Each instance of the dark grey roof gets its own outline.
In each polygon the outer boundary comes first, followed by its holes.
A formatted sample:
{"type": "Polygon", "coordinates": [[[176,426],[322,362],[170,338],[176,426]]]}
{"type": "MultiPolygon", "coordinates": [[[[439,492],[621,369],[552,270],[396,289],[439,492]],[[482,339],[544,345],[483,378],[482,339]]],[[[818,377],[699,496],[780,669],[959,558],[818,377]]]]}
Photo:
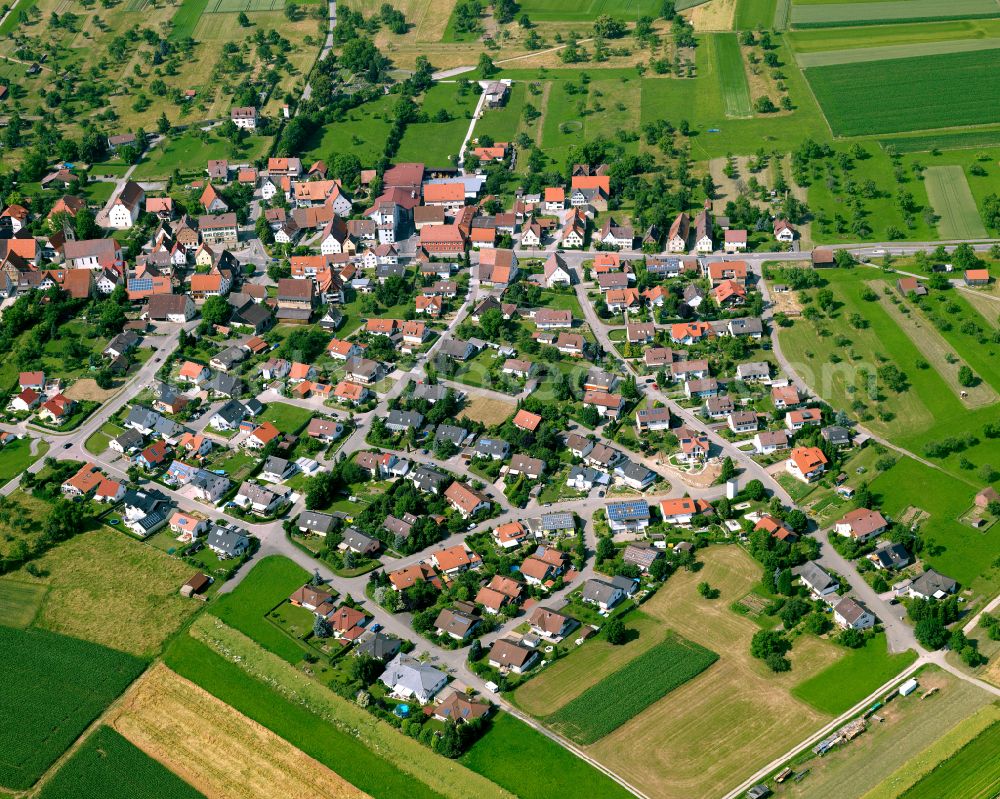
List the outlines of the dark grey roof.
{"type": "Polygon", "coordinates": [[[390,429],[401,429],[418,428],[422,426],[424,417],[419,412],[413,411],[390,410],[386,418],[386,422],[390,429]]]}
{"type": "Polygon", "coordinates": [[[242,390],[240,379],[236,377],[223,372],[214,372],[210,378],[203,385],[204,388],[215,393],[226,396],[236,396],[240,394],[242,390]]]}
{"type": "Polygon", "coordinates": [[[509,444],[505,441],[501,439],[481,436],[475,444],[475,452],[480,455],[488,457],[505,457],[509,451],[509,444]]]}
{"type": "Polygon", "coordinates": [[[297,522],[297,526],[313,532],[325,534],[332,529],[335,516],[321,512],[305,510],[300,515],[297,522]]]}
{"type": "Polygon", "coordinates": [[[363,639],[357,646],[355,650],[355,655],[373,657],[383,662],[393,657],[400,651],[402,643],[400,639],[388,636],[378,632],[363,639]]]}
{"type": "Polygon", "coordinates": [[[136,405],[131,408],[129,413],[124,422],[125,426],[136,426],[148,429],[154,428],[158,420],[162,418],[160,414],[147,407],[136,405]]]}
{"type": "Polygon", "coordinates": [[[457,446],[461,446],[465,439],[468,435],[468,431],[461,427],[445,424],[439,424],[435,432],[435,441],[444,440],[449,441],[457,446]]]}
{"type": "Polygon", "coordinates": [[[211,548],[219,550],[230,556],[236,555],[249,544],[249,540],[248,536],[238,531],[231,528],[218,526],[213,526],[207,538],[207,542],[211,548]]]}
{"type": "Polygon", "coordinates": [[[913,580],[910,587],[910,590],[925,597],[932,597],[939,593],[953,593],[957,587],[956,581],[941,574],[932,569],[928,569],[922,574],[913,580]]]}
{"type": "Polygon", "coordinates": [[[246,408],[237,400],[233,399],[228,401],[217,410],[213,416],[218,415],[229,424],[234,425],[239,424],[245,416],[246,408]]]}

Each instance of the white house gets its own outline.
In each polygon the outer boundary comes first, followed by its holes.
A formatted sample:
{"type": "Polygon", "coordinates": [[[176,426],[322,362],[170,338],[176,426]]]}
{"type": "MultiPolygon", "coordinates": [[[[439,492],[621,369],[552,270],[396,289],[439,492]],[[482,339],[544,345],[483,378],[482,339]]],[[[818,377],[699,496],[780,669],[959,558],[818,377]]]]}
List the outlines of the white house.
{"type": "Polygon", "coordinates": [[[863,606],[850,597],[842,597],[833,607],[834,620],[839,627],[859,630],[868,629],[874,626],[876,619],[874,615],[863,606]]]}
{"type": "Polygon", "coordinates": [[[132,181],[127,181],[114,200],[108,214],[110,226],[117,229],[127,229],[132,227],[138,220],[145,202],[145,194],[142,188],[136,183],[132,181]]]}

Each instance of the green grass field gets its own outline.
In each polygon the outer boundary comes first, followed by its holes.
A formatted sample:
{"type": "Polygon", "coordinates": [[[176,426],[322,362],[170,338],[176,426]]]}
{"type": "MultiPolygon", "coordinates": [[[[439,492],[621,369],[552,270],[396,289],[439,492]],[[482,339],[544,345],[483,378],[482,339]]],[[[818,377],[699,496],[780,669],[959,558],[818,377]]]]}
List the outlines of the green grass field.
{"type": "Polygon", "coordinates": [[[623,799],[632,795],[609,778],[556,743],[509,714],[501,713],[494,719],[491,730],[472,747],[459,761],[523,799],[547,799],[565,792],[569,788],[574,796],[589,796],[604,799],[623,799]]]}
{"type": "Polygon", "coordinates": [[[578,743],[590,744],[609,734],[673,690],[692,679],[713,664],[719,658],[716,653],[675,635],[670,635],[663,641],[637,657],[547,717],[546,722],[555,729],[578,743]]]}
{"type": "Polygon", "coordinates": [[[385,141],[391,126],[390,119],[392,106],[397,97],[383,97],[347,112],[342,120],[325,124],[316,134],[315,140],[311,142],[302,160],[312,162],[319,159],[328,159],[340,152],[350,153],[358,157],[364,166],[373,166],[384,151],[385,141]]]}
{"type": "Polygon", "coordinates": [[[284,433],[296,433],[308,423],[313,414],[310,410],[285,403],[273,402],[268,404],[264,411],[260,416],[260,421],[269,421],[280,431],[284,433]]]}
{"type": "Polygon", "coordinates": [[[169,667],[250,718],[268,728],[376,799],[392,799],[403,796],[425,799],[437,799],[441,796],[419,780],[399,770],[389,761],[374,753],[359,742],[349,727],[342,728],[336,716],[322,717],[314,714],[270,685],[252,678],[242,669],[219,656],[208,647],[192,638],[185,636],[176,640],[166,654],[165,661],[169,667]]]}
{"type": "Polygon", "coordinates": [[[994,38],[985,39],[951,40],[942,41],[884,45],[884,46],[809,52],[798,54],[796,59],[800,66],[804,68],[840,64],[899,59],[920,56],[925,56],[993,49],[1000,47],[1000,39],[994,38]]]}
{"type": "Polygon", "coordinates": [[[304,652],[294,641],[266,619],[265,615],[306,582],[311,575],[289,559],[278,556],[272,556],[260,560],[233,592],[224,595],[211,607],[211,612],[228,624],[256,641],[266,649],[293,663],[301,662],[304,652]]]}
{"type": "Polygon", "coordinates": [[[112,797],[127,797],[131,799],[200,799],[203,795],[167,769],[157,761],[148,756],[113,729],[102,725],[74,752],[72,756],[43,787],[37,799],[108,799],[112,797]]]}
{"type": "Polygon", "coordinates": [[[735,18],[735,29],[740,30],[754,30],[758,28],[766,29],[773,26],[777,28],[774,24],[776,5],[776,0],[738,0],[735,18]]]}
{"type": "Polygon", "coordinates": [[[474,112],[479,96],[471,91],[460,94],[456,85],[442,83],[434,86],[427,91],[421,102],[421,108],[429,116],[431,121],[410,124],[407,128],[395,160],[400,161],[422,161],[430,166],[445,167],[453,165],[470,124],[470,118],[466,115],[474,112]],[[451,118],[444,122],[432,121],[441,110],[447,111],[451,118]]]}
{"type": "Polygon", "coordinates": [[[32,623],[45,596],[46,590],[44,586],[7,580],[0,582],[0,625],[25,629],[32,623]]]}
{"type": "MultiPolygon", "coordinates": [[[[568,0],[525,0],[520,6],[520,11],[528,15],[532,21],[562,21],[583,22],[592,20],[603,14],[610,14],[620,18],[633,20],[644,15],[657,17],[661,5],[655,0],[583,0],[579,3],[568,0]]],[[[676,8],[681,9],[687,6],[679,2],[676,8]]],[[[697,5],[690,2],[686,5],[697,5]]]]}
{"type": "Polygon", "coordinates": [[[894,655],[888,655],[884,634],[880,634],[867,642],[863,648],[848,651],[845,656],[811,678],[794,687],[791,694],[822,712],[836,716],[852,707],[908,666],[916,659],[916,654],[910,651],[894,655]]]}
{"type": "Polygon", "coordinates": [[[38,441],[38,454],[31,454],[32,441],[30,437],[12,441],[0,449],[0,484],[4,484],[22,473],[43,454],[47,448],[47,443],[38,441]]]}
{"type": "Polygon", "coordinates": [[[924,180],[930,203],[939,218],[938,229],[942,238],[966,240],[980,238],[987,238],[987,234],[962,167],[957,166],[932,166],[927,168],[924,174],[924,180]]]}
{"type": "Polygon", "coordinates": [[[744,118],[752,116],[750,92],[738,41],[735,34],[719,34],[713,37],[719,81],[719,89],[721,93],[726,116],[736,118],[744,118]]]}
{"type": "Polygon", "coordinates": [[[145,665],[142,660],[92,643],[40,630],[20,630],[0,626],[0,671],[4,676],[4,689],[0,694],[0,717],[5,721],[0,727],[0,785],[10,789],[21,790],[29,788],[79,735],[95,717],[141,673],[145,665]]]}
{"type": "Polygon", "coordinates": [[[941,763],[917,783],[901,795],[900,799],[937,799],[944,796],[953,796],[965,799],[993,799],[1000,790],[1000,722],[996,722],[952,756],[941,763]]]}
{"type": "Polygon", "coordinates": [[[170,38],[176,41],[180,41],[192,36],[200,18],[208,5],[209,0],[184,0],[172,18],[173,26],[170,38]]]}
{"type": "MultiPolygon", "coordinates": [[[[210,136],[207,142],[193,133],[187,132],[177,136],[173,136],[166,142],[150,150],[136,168],[132,176],[138,180],[169,177],[176,169],[186,174],[204,176],[204,164],[213,159],[233,159],[231,143],[210,136]]],[[[238,157],[243,161],[253,161],[267,153],[272,139],[259,135],[252,135],[246,141],[250,147],[238,157]]]]}
{"type": "Polygon", "coordinates": [[[879,140],[879,144],[884,148],[890,146],[894,148],[900,153],[925,153],[936,149],[941,150],[957,150],[1000,146],[1000,128],[972,130],[948,133],[944,132],[937,134],[893,137],[879,140]]]}
{"type": "Polygon", "coordinates": [[[994,77],[1000,69],[999,49],[809,68],[806,74],[835,135],[850,136],[911,131],[1000,122],[1000,84],[994,77]],[[865,86],[865,103],[858,102],[858,86],[865,86]]]}
{"type": "Polygon", "coordinates": [[[930,513],[931,521],[923,525],[927,546],[921,556],[925,564],[957,580],[964,586],[980,587],[985,594],[991,595],[1000,580],[1000,570],[993,566],[1000,548],[1000,525],[995,524],[985,532],[974,530],[958,521],[959,516],[971,506],[975,488],[908,458],[901,458],[893,467],[872,482],[871,491],[881,498],[883,512],[896,519],[911,506],[930,513]]]}
{"type": "Polygon", "coordinates": [[[891,23],[914,22],[924,20],[945,20],[969,18],[987,18],[997,16],[997,6],[992,0],[952,0],[944,4],[936,0],[890,0],[882,2],[871,2],[867,0],[857,0],[853,2],[830,3],[826,2],[797,2],[793,5],[791,19],[793,27],[836,27],[848,25],[879,25],[891,23]]]}
{"type": "MultiPolygon", "coordinates": [[[[878,273],[868,269],[830,270],[823,273],[839,305],[833,317],[815,323],[802,319],[778,333],[783,351],[807,384],[836,408],[851,409],[854,402],[863,402],[864,410],[853,410],[871,430],[919,454],[927,443],[951,436],[975,435],[980,443],[962,453],[933,460],[955,478],[955,484],[968,486],[960,495],[962,503],[971,499],[976,483],[958,464],[963,456],[977,466],[1000,463],[1000,440],[982,437],[983,425],[996,419],[995,408],[985,407],[971,412],[934,368],[917,368],[924,354],[879,304],[861,299],[865,283],[878,273]],[[907,376],[910,388],[898,394],[876,384],[877,393],[873,397],[867,377],[888,361],[898,366],[907,376]],[[844,323],[855,312],[868,321],[868,328],[854,330],[844,323]],[[838,335],[843,335],[849,343],[844,344],[838,335]]],[[[964,346],[957,351],[960,358],[977,357],[964,346]]]]}

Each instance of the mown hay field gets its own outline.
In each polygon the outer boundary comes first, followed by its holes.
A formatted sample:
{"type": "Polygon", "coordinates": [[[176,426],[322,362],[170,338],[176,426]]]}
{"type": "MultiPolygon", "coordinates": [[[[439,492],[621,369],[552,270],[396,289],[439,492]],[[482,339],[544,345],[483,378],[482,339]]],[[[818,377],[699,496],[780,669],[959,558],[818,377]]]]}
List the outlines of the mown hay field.
{"type": "Polygon", "coordinates": [[[0,626],[0,671],[4,683],[0,698],[0,785],[18,791],[30,787],[82,732],[144,669],[144,662],[127,654],[84,641],[40,630],[20,630],[0,626]]]}
{"type": "Polygon", "coordinates": [[[940,235],[946,240],[986,238],[987,233],[962,166],[958,165],[929,166],[923,175],[930,203],[939,219],[938,228],[940,235]]]}
{"type": "Polygon", "coordinates": [[[777,675],[749,654],[750,640],[759,627],[754,621],[734,613],[729,605],[759,585],[760,567],[738,546],[714,547],[698,554],[705,566],[698,572],[677,571],[657,594],[643,605],[643,612],[685,638],[719,654],[719,660],[706,671],[682,685],[588,748],[587,752],[648,795],[667,799],[722,795],[747,774],[778,756],[831,718],[790,695],[790,688],[842,657],[842,649],[812,636],[797,637],[791,656],[792,671],[777,675]],[[721,591],[717,600],[705,600],[697,592],[697,584],[703,580],[721,591]]]}
{"type": "Polygon", "coordinates": [[[278,799],[285,797],[314,795],[339,799],[359,799],[368,796],[329,769],[265,727],[243,715],[202,689],[159,663],[135,686],[115,709],[109,721],[116,731],[209,797],[223,799],[278,799]]]}
{"type": "Polygon", "coordinates": [[[128,536],[105,527],[76,537],[54,548],[35,561],[40,576],[33,576],[23,569],[1,578],[0,582],[28,583],[49,590],[34,622],[38,627],[89,640],[121,651],[148,658],[158,653],[163,643],[199,607],[199,603],[179,596],[179,589],[196,571],[183,562],[128,536]]]}
{"type": "Polygon", "coordinates": [[[808,68],[805,73],[835,135],[850,136],[902,132],[985,124],[1000,122],[1000,82],[995,79],[1000,70],[1000,49],[977,51],[808,68]],[[865,86],[865,103],[858,102],[858,86],[865,86]]]}
{"type": "Polygon", "coordinates": [[[944,796],[959,796],[965,799],[993,799],[1000,791],[1000,722],[996,722],[948,759],[943,761],[915,785],[901,795],[900,799],[937,799],[944,796]]]}

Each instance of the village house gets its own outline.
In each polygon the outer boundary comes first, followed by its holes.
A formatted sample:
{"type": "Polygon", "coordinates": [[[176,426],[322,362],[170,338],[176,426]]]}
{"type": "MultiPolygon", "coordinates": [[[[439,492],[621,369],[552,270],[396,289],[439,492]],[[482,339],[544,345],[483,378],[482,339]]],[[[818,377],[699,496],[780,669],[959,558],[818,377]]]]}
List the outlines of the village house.
{"type": "Polygon", "coordinates": [[[828,460],[821,450],[816,447],[797,447],[792,450],[786,464],[786,471],[800,481],[808,483],[817,479],[824,474],[828,460]]]}

